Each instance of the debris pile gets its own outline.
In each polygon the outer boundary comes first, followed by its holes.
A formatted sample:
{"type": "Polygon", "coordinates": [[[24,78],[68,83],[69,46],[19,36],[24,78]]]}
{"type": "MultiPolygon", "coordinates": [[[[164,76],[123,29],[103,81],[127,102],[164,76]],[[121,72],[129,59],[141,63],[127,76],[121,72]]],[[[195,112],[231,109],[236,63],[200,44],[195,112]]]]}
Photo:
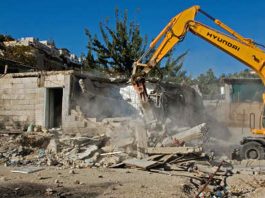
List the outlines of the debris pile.
{"type": "Polygon", "coordinates": [[[224,161],[219,162],[213,161],[205,154],[201,152],[193,153],[182,153],[176,151],[174,152],[172,151],[167,154],[154,154],[144,159],[128,159],[114,167],[134,167],[142,169],[154,173],[163,174],[171,176],[181,176],[190,178],[190,184],[185,184],[183,187],[183,191],[192,196],[191,192],[193,192],[195,197],[229,197],[230,193],[226,183],[226,179],[233,174],[232,170],[232,166],[224,161]]]}
{"type": "MultiPolygon", "coordinates": [[[[22,132],[20,135],[16,134],[2,135],[0,146],[0,163],[4,163],[8,166],[34,165],[37,166],[57,166],[65,168],[74,167],[78,168],[96,166],[100,166],[107,167],[113,164],[115,164],[126,158],[128,154],[121,150],[117,151],[115,147],[110,145],[110,138],[104,134],[90,137],[84,134],[65,134],[60,130],[53,130],[49,131],[45,130],[45,132],[22,132]]],[[[122,148],[121,144],[118,148],[122,148]]]]}
{"type": "MultiPolygon", "coordinates": [[[[189,197],[224,197],[251,197],[251,195],[259,194],[261,198],[264,187],[264,180],[261,176],[265,174],[265,170],[260,167],[260,163],[264,164],[264,161],[253,160],[241,161],[243,162],[234,161],[214,160],[206,154],[197,150],[198,152],[183,153],[171,150],[171,152],[167,151],[166,154],[149,154],[149,156],[143,159],[138,159],[134,158],[125,160],[123,162],[111,167],[116,168],[121,168],[121,167],[142,169],[151,173],[161,174],[170,176],[183,177],[189,178],[189,183],[183,184],[182,192],[189,197]],[[253,181],[250,183],[248,182],[250,175],[255,175],[255,177],[251,177],[253,181]]],[[[160,150],[168,150],[161,147],[160,150]]]]}
{"type": "Polygon", "coordinates": [[[105,130],[101,134],[90,136],[85,133],[65,133],[61,130],[40,130],[30,130],[16,134],[2,135],[0,147],[0,162],[4,163],[8,166],[31,165],[42,166],[57,166],[65,168],[72,167],[108,167],[119,163],[127,159],[138,156],[138,151],[143,149],[141,152],[147,155],[162,154],[162,155],[171,154],[194,154],[203,152],[201,148],[187,143],[195,139],[197,140],[203,137],[205,126],[204,124],[173,134],[164,133],[162,134],[149,134],[147,138],[148,144],[153,146],[139,146],[138,141],[142,141],[142,136],[137,137],[137,131],[143,135],[146,131],[143,126],[138,124],[140,122],[124,117],[122,118],[107,118],[102,120],[101,125],[105,130]],[[181,141],[181,145],[176,143],[181,141]]]}
{"type": "Polygon", "coordinates": [[[58,166],[66,168],[71,167],[79,168],[93,166],[99,166],[108,167],[108,166],[119,162],[127,156],[122,152],[105,152],[109,150],[106,148],[108,137],[104,135],[91,137],[81,136],[69,137],[65,136],[57,137],[53,134],[49,133],[45,134],[40,132],[36,133],[35,132],[29,133],[26,132],[16,137],[5,137],[6,141],[1,147],[0,156],[0,160],[8,166],[30,165],[43,166],[58,166]]]}

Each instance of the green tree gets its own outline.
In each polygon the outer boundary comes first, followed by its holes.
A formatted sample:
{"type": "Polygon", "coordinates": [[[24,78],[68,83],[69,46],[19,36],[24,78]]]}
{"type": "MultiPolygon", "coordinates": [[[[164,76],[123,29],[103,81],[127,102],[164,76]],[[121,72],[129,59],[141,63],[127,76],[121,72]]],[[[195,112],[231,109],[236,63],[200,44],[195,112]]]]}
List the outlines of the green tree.
{"type": "Polygon", "coordinates": [[[212,69],[208,69],[206,73],[204,74],[200,74],[194,81],[194,83],[198,84],[199,87],[201,92],[202,92],[203,96],[209,98],[213,98],[217,95],[219,94],[219,81],[217,77],[215,75],[212,69]]]}
{"type": "Polygon", "coordinates": [[[237,72],[230,74],[222,74],[222,78],[259,78],[259,76],[255,73],[251,72],[251,70],[249,69],[244,69],[243,71],[237,72]]]}
{"type": "Polygon", "coordinates": [[[186,71],[182,69],[184,61],[185,58],[188,52],[188,51],[185,52],[178,56],[179,57],[174,58],[174,56],[173,49],[168,55],[166,58],[165,66],[160,69],[163,76],[163,80],[168,82],[181,83],[185,82],[186,83],[190,84],[191,80],[191,78],[187,76],[187,72],[186,71]]]}
{"type": "Polygon", "coordinates": [[[125,74],[128,76],[130,76],[132,70],[132,66],[133,62],[139,58],[143,54],[146,47],[147,39],[142,37],[140,33],[139,25],[132,21],[130,23],[128,20],[128,14],[126,10],[120,18],[118,8],[115,13],[116,19],[115,27],[111,28],[107,23],[100,23],[99,27],[102,38],[102,42],[97,35],[92,36],[88,29],[84,30],[88,38],[88,43],[87,45],[88,51],[85,63],[85,68],[89,70],[90,69],[101,69],[111,73],[112,72],[121,74],[125,74]]]}

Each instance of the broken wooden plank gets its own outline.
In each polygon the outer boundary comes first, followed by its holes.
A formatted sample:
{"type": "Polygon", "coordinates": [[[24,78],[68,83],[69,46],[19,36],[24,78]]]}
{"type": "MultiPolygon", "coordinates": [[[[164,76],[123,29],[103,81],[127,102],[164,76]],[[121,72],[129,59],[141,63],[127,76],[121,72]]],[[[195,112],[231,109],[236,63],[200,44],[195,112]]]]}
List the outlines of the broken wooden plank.
{"type": "Polygon", "coordinates": [[[170,170],[177,171],[187,171],[186,167],[179,166],[174,164],[170,164],[169,166],[170,170]]]}
{"type": "Polygon", "coordinates": [[[161,155],[157,154],[158,155],[152,155],[146,158],[145,159],[149,161],[151,160],[152,161],[157,160],[163,157],[165,155],[161,155]]]}
{"type": "Polygon", "coordinates": [[[113,155],[118,154],[122,154],[125,152],[121,151],[117,151],[115,152],[111,152],[99,154],[102,156],[113,155]]]}
{"type": "Polygon", "coordinates": [[[145,150],[147,150],[147,154],[191,154],[191,153],[195,154],[200,153],[202,152],[202,148],[200,147],[149,147],[145,150]]]}
{"type": "Polygon", "coordinates": [[[108,167],[111,168],[122,168],[126,165],[122,162],[120,163],[114,164],[108,167]]]}
{"type": "Polygon", "coordinates": [[[198,181],[202,182],[204,179],[198,176],[194,173],[181,170],[176,173],[172,172],[169,173],[168,171],[159,170],[155,169],[151,169],[148,171],[160,174],[163,174],[171,176],[186,177],[192,179],[194,179],[198,181]]]}
{"type": "Polygon", "coordinates": [[[132,158],[133,159],[128,159],[122,162],[128,166],[139,167],[139,168],[148,169],[152,168],[161,164],[155,161],[148,161],[144,159],[140,159],[132,158]]]}
{"type": "MultiPolygon", "coordinates": [[[[191,162],[189,163],[193,162],[197,164],[199,163],[203,163],[202,162],[201,160],[205,159],[206,161],[205,157],[202,157],[202,154],[204,153],[199,153],[200,155],[198,156],[197,154],[193,155],[192,153],[192,155],[188,155],[188,156],[184,154],[178,158],[175,159],[169,162],[170,164],[175,163],[177,164],[185,162],[191,162]]],[[[210,164],[205,161],[204,161],[205,163],[203,164],[208,165],[212,165],[210,164]]]]}
{"type": "Polygon", "coordinates": [[[157,160],[162,163],[166,163],[176,154],[170,154],[168,155],[163,156],[161,159],[157,160]]]}
{"type": "Polygon", "coordinates": [[[163,174],[167,175],[172,176],[172,174],[170,172],[162,170],[154,169],[150,169],[149,171],[151,172],[163,174]]]}

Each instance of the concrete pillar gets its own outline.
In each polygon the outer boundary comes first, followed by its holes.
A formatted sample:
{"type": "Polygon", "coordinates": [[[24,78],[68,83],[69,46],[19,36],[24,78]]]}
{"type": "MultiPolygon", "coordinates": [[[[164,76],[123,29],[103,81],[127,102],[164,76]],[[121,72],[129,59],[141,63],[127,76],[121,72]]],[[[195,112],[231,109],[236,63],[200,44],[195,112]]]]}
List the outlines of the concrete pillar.
{"type": "Polygon", "coordinates": [[[64,128],[66,120],[66,116],[67,118],[70,114],[70,103],[71,87],[71,75],[65,75],[64,78],[64,86],[63,91],[62,108],[62,127],[64,128]]]}
{"type": "Polygon", "coordinates": [[[230,84],[225,84],[224,88],[225,90],[225,102],[230,103],[232,102],[232,85],[230,84]]]}

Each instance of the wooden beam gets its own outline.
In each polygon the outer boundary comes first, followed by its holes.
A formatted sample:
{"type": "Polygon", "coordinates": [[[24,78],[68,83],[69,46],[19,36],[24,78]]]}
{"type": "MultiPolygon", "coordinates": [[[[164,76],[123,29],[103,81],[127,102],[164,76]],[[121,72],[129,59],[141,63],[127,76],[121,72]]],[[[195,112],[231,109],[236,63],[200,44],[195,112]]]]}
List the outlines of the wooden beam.
{"type": "Polygon", "coordinates": [[[200,153],[202,152],[202,148],[200,147],[149,147],[145,150],[147,150],[147,154],[189,154],[193,153],[195,154],[200,153]]]}

